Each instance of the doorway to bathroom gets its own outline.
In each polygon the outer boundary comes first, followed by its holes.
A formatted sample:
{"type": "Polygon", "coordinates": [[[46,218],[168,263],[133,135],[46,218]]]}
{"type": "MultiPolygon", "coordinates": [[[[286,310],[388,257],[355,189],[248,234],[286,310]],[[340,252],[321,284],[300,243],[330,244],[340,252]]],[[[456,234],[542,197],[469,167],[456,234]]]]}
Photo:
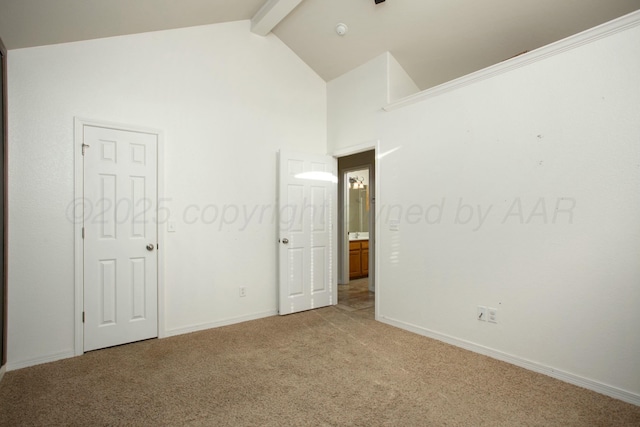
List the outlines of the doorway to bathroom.
{"type": "Polygon", "coordinates": [[[338,158],[338,198],[339,204],[338,208],[339,216],[338,226],[339,256],[339,272],[338,303],[342,308],[353,310],[374,307],[375,303],[375,226],[375,150],[371,150],[338,158]]]}

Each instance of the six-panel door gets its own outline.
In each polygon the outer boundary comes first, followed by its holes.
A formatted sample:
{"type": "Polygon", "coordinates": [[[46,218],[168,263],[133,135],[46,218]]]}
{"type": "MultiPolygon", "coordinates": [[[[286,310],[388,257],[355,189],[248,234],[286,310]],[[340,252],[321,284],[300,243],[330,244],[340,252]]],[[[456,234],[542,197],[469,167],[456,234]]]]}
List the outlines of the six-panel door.
{"type": "Polygon", "coordinates": [[[85,125],[84,130],[84,241],[84,350],[87,351],[155,337],[158,333],[157,278],[157,153],[158,145],[157,136],[152,134],[85,125]]]}
{"type": "Polygon", "coordinates": [[[336,224],[337,208],[337,164],[334,158],[327,156],[317,156],[297,153],[279,152],[279,183],[278,196],[279,222],[278,226],[279,238],[279,311],[281,315],[337,304],[337,239],[333,231],[336,224]]]}

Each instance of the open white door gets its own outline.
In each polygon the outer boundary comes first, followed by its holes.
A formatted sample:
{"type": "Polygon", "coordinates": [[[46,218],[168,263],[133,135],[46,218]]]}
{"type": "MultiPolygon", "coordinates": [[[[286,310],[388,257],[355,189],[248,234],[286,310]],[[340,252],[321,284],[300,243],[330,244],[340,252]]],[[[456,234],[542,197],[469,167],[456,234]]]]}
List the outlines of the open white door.
{"type": "Polygon", "coordinates": [[[337,208],[337,161],[333,157],[294,153],[281,151],[279,155],[278,193],[279,285],[279,313],[283,315],[326,306],[337,304],[337,232],[336,228],[337,208]]]}
{"type": "Polygon", "coordinates": [[[83,228],[84,240],[84,350],[87,351],[157,337],[158,333],[158,264],[157,249],[158,235],[156,222],[157,210],[157,163],[158,142],[155,134],[85,125],[83,129],[83,160],[85,211],[83,228]]]}

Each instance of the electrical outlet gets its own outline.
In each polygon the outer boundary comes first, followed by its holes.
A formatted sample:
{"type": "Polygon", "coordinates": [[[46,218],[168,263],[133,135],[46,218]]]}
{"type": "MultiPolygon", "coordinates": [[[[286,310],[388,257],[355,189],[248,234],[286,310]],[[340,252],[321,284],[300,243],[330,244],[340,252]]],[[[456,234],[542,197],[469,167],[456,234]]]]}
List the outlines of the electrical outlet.
{"type": "Polygon", "coordinates": [[[246,287],[240,287],[239,290],[239,296],[242,297],[246,297],[246,287]]]}
{"type": "Polygon", "coordinates": [[[488,313],[488,321],[491,323],[498,323],[498,310],[495,308],[493,308],[489,307],[487,311],[488,313]]]}
{"type": "Polygon", "coordinates": [[[485,321],[487,320],[486,307],[484,306],[477,306],[477,320],[481,321],[485,321]]]}

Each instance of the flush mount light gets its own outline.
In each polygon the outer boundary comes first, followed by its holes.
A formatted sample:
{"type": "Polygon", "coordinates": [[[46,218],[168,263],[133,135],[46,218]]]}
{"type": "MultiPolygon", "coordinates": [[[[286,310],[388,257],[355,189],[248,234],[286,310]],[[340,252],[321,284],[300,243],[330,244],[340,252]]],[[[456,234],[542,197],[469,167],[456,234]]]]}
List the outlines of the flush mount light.
{"type": "Polygon", "coordinates": [[[347,25],[343,23],[338,23],[335,29],[337,34],[341,36],[343,36],[347,33],[348,29],[347,25]]]}
{"type": "Polygon", "coordinates": [[[374,0],[376,5],[377,4],[384,2],[386,0],[374,0]]]}

